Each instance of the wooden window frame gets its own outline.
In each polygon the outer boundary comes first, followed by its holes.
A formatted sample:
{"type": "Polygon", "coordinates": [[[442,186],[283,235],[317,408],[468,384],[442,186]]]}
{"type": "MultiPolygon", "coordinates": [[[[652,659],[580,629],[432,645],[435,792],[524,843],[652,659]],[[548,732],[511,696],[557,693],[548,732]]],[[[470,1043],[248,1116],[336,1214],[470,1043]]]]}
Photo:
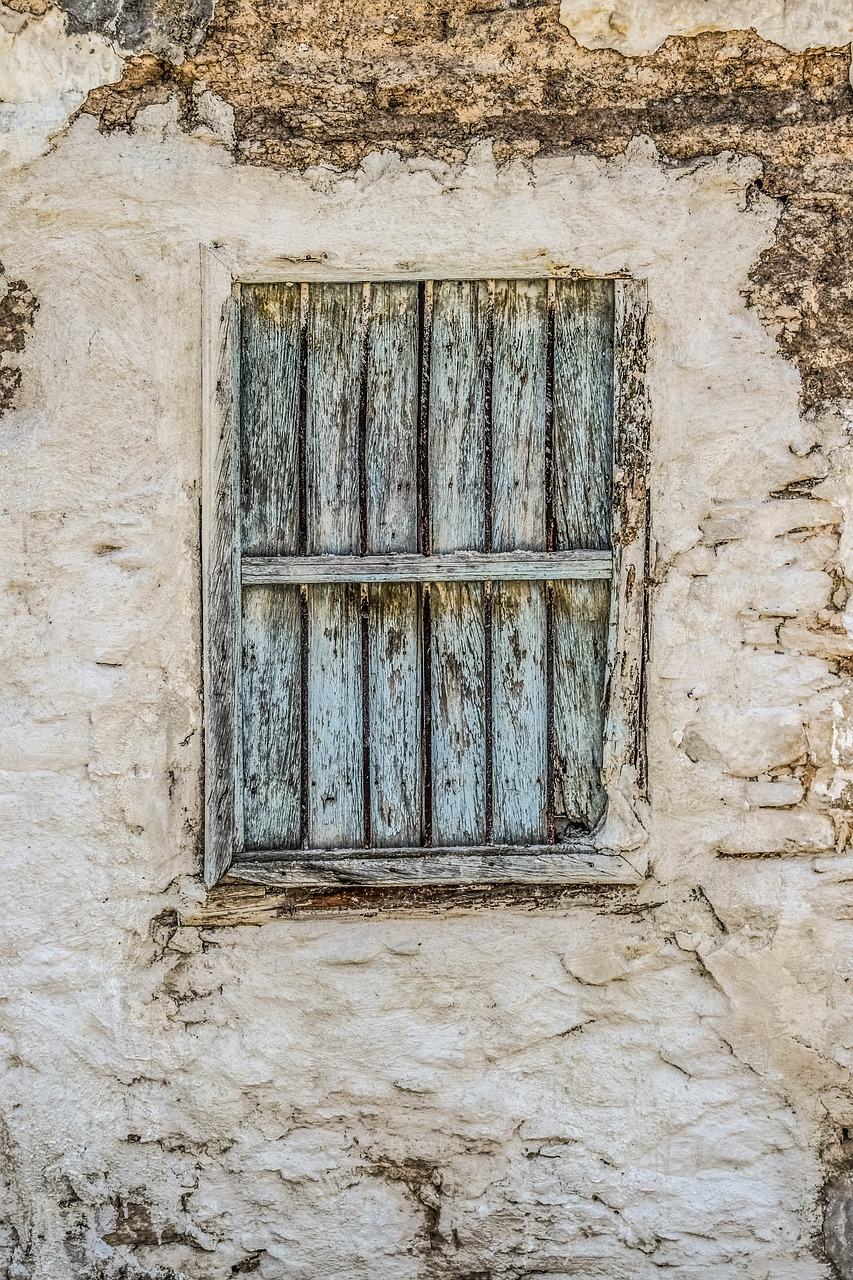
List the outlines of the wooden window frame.
{"type": "MultiPolygon", "coordinates": [[[[608,834],[610,808],[638,810],[645,794],[645,753],[643,710],[649,508],[648,482],[649,414],[645,375],[647,298],[644,282],[615,277],[612,553],[563,553],[564,573],[548,576],[599,577],[608,560],[613,583],[606,680],[603,778],[609,809],[596,834],[557,846],[436,849],[298,852],[282,860],[243,858],[240,837],[241,748],[238,721],[240,666],[240,596],[243,582],[289,580],[290,568],[239,555],[239,337],[240,287],[243,283],[484,278],[444,263],[382,274],[365,270],[334,272],[321,261],[276,258],[246,267],[229,262],[219,248],[202,246],[202,601],[204,719],[204,877],[206,885],[289,887],[334,886],[620,886],[640,884],[644,878],[621,849],[599,843],[599,833],[608,834]]],[[[503,561],[501,577],[530,576],[530,565],[520,561],[546,559],[540,553],[456,553],[432,567],[434,573],[468,581],[493,575],[496,562],[503,561]]],[[[300,580],[334,581],[337,570],[324,561],[312,566],[306,559],[300,580]]],[[[558,273],[507,270],[497,263],[489,278],[548,279],[558,273]]],[[[377,564],[360,566],[378,582],[407,571],[376,558],[377,564]]],[[[418,557],[419,574],[428,568],[418,557]]]]}

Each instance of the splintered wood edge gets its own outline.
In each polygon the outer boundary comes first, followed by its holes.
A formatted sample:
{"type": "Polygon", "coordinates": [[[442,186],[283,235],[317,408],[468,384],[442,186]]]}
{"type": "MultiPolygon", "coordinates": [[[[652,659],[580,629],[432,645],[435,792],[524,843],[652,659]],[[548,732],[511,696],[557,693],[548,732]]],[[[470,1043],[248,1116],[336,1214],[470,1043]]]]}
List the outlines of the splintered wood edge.
{"type": "MultiPolygon", "coordinates": [[[[529,867],[524,877],[494,879],[409,879],[396,882],[366,880],[289,882],[275,878],[275,864],[235,864],[225,879],[208,892],[205,902],[191,905],[179,913],[182,925],[205,928],[263,924],[279,918],[321,915],[411,913],[441,914],[451,910],[506,908],[524,910],[555,909],[574,904],[605,905],[613,909],[633,909],[635,891],[645,880],[621,855],[595,853],[592,867],[578,868],[579,857],[590,861],[591,855],[562,855],[575,869],[567,865],[559,876],[553,873],[547,877],[529,867]],[[258,878],[266,872],[268,877],[263,883],[258,878]]],[[[404,860],[411,864],[421,859],[404,860]]]]}

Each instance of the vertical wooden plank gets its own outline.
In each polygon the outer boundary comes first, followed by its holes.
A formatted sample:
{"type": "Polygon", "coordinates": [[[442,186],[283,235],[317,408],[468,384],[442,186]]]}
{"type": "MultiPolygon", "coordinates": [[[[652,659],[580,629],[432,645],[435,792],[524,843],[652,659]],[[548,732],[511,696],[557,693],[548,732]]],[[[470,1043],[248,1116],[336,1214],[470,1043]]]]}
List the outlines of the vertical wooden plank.
{"type": "Polygon", "coordinates": [[[299,509],[297,464],[298,444],[300,332],[300,287],[292,284],[241,285],[240,475],[241,479],[241,534],[243,555],[292,555],[298,552],[299,509]]]}
{"type": "MultiPolygon", "coordinates": [[[[361,284],[313,284],[309,292],[306,412],[306,475],[307,553],[359,553],[360,547],[359,466],[358,460],[363,304],[361,284]]],[[[311,847],[357,847],[364,839],[360,590],[356,585],[313,586],[308,589],[308,842],[311,847]]]]}
{"type": "Polygon", "coordinates": [[[553,418],[554,447],[555,549],[609,549],[613,460],[613,349],[614,285],[612,280],[557,280],[555,295],[554,393],[553,418]]]}
{"type": "Polygon", "coordinates": [[[486,831],[485,670],[484,588],[482,583],[466,584],[437,583],[430,590],[432,629],[432,775],[433,797],[432,843],[435,847],[484,843],[486,831]]]}
{"type": "Polygon", "coordinates": [[[443,281],[434,283],[433,302],[429,424],[429,476],[431,531],[432,553],[466,549],[483,551],[485,527],[485,375],[488,323],[488,287],[485,281],[443,281]]]}
{"type": "Polygon", "coordinates": [[[493,638],[493,831],[496,844],[535,843],[546,840],[546,758],[547,748],[546,629],[545,586],[541,583],[494,585],[492,611],[493,638]]]}
{"type": "Polygon", "coordinates": [[[373,283],[370,294],[370,326],[368,342],[365,458],[367,471],[367,555],[418,550],[417,471],[417,416],[419,327],[417,283],[373,283]]]}
{"type": "Polygon", "coordinates": [[[294,556],[298,551],[298,408],[300,404],[300,287],[296,284],[242,284],[241,293],[240,467],[242,556],[294,556]]]}
{"type": "Polygon", "coordinates": [[[545,550],[545,473],[547,306],[547,281],[495,281],[492,432],[493,472],[493,550],[545,550]]]}
{"type": "MultiPolygon", "coordinates": [[[[431,550],[436,553],[461,549],[484,550],[486,518],[485,448],[485,395],[488,324],[488,288],[485,282],[451,281],[434,285],[431,352],[428,459],[431,550]]],[[[486,834],[486,753],[484,584],[436,584],[431,590],[432,841],[435,846],[484,842],[486,834]]]]}
{"type": "Polygon", "coordinates": [[[369,641],[371,812],[372,844],[379,848],[417,846],[419,842],[421,815],[421,650],[418,629],[418,588],[410,583],[402,586],[376,586],[370,588],[369,641]]]}
{"type": "MultiPolygon", "coordinates": [[[[247,555],[293,555],[299,550],[298,462],[300,326],[300,290],[298,285],[244,285],[241,290],[240,466],[242,550],[247,555]]],[[[297,848],[300,842],[300,768],[301,752],[300,685],[301,676],[299,588],[295,587],[252,587],[243,590],[242,661],[243,816],[245,845],[248,849],[297,848]]]]}
{"type": "Polygon", "coordinates": [[[252,586],[243,589],[242,642],[243,783],[244,840],[246,849],[296,848],[300,847],[300,771],[301,753],[300,686],[301,673],[299,588],[252,586]]]}
{"type": "Polygon", "coordinates": [[[362,354],[363,292],[362,284],[313,284],[309,286],[306,425],[307,513],[307,554],[356,554],[360,553],[359,486],[359,404],[362,354]]]}
{"type": "Polygon", "coordinates": [[[202,384],[203,424],[202,542],[205,771],[205,836],[204,877],[210,887],[225,873],[240,844],[236,781],[239,776],[239,744],[236,729],[236,706],[240,643],[239,633],[238,474],[239,309],[230,272],[208,249],[202,249],[203,330],[203,361],[202,384]]]}
{"type": "MultiPolygon", "coordinates": [[[[547,285],[545,281],[495,281],[493,329],[492,436],[493,550],[545,549],[545,504],[547,285]]],[[[547,725],[545,584],[541,583],[494,583],[492,590],[493,837],[496,843],[533,843],[546,839],[546,779],[547,725]]]]}
{"type": "MultiPolygon", "coordinates": [[[[556,549],[587,548],[606,549],[610,544],[611,500],[613,464],[613,282],[597,280],[557,281],[555,297],[553,420],[553,449],[556,549]]],[[[555,822],[556,830],[592,829],[603,815],[606,799],[601,777],[604,724],[603,707],[609,613],[609,586],[596,582],[560,582],[553,586],[553,750],[555,822]]]]}
{"type": "Polygon", "coordinates": [[[623,795],[637,797],[645,788],[645,737],[643,719],[643,670],[647,637],[646,602],[649,508],[649,478],[650,410],[645,379],[647,358],[646,320],[648,303],[645,283],[622,279],[615,283],[615,393],[614,416],[615,438],[615,482],[613,496],[614,589],[609,642],[604,778],[612,786],[619,785],[623,795]]]}
{"type": "Polygon", "coordinates": [[[358,583],[332,587],[318,586],[309,588],[308,690],[308,846],[315,848],[357,847],[363,842],[362,704],[360,616],[361,598],[358,583]]]}
{"type": "MultiPolygon", "coordinates": [[[[418,285],[414,283],[384,283],[371,285],[371,315],[368,347],[365,446],[367,554],[418,551],[417,464],[418,365],[419,347],[418,285]]],[[[370,586],[368,655],[371,843],[378,848],[418,846],[421,816],[421,657],[418,618],[418,589],[414,584],[370,586]]]]}
{"type": "Polygon", "coordinates": [[[601,779],[604,721],[604,696],[607,662],[607,641],[610,606],[610,584],[605,581],[564,581],[553,585],[554,757],[555,827],[558,835],[579,828],[587,831],[593,829],[603,814],[606,798],[601,779]]]}

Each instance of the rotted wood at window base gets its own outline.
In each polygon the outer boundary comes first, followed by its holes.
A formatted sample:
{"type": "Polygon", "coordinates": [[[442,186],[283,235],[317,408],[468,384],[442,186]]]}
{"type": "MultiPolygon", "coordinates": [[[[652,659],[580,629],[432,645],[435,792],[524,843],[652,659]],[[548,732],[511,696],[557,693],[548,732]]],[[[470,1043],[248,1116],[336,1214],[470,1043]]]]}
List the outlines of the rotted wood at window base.
{"type": "Polygon", "coordinates": [[[614,387],[613,588],[609,631],[603,781],[609,802],[603,820],[591,835],[572,843],[505,849],[493,845],[439,849],[361,849],[244,856],[241,846],[241,738],[236,721],[240,680],[240,544],[234,533],[239,516],[239,282],[213,252],[203,250],[204,324],[204,446],[203,537],[205,737],[205,881],[212,890],[207,901],[184,912],[187,922],[210,925],[262,920],[296,912],[324,910],[368,910],[517,904],[543,906],[603,892],[620,895],[643,880],[634,855],[645,841],[640,817],[645,779],[642,709],[648,507],[648,412],[645,384],[645,287],[639,282],[615,280],[614,387]]]}

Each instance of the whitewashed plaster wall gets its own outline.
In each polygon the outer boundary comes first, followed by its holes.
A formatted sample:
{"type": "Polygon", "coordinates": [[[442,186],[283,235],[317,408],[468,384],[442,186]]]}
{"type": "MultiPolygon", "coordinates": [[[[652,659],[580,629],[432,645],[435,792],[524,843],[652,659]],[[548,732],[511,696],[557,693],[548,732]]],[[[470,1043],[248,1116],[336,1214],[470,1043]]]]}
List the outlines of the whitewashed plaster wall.
{"type": "MultiPolygon", "coordinates": [[[[497,169],[486,147],[459,170],[374,155],[352,176],[237,168],[215,140],[179,135],[169,105],[145,109],[132,135],[103,136],[82,116],[44,157],[22,161],[0,188],[0,259],[39,299],[15,409],[0,419],[4,569],[0,826],[4,872],[2,1076],[5,1271],[11,1279],[218,1280],[249,1273],[265,1280],[420,1280],[431,1277],[625,1280],[830,1280],[831,1265],[820,1253],[821,1187],[853,1124],[850,857],[841,809],[853,766],[852,700],[829,657],[853,652],[843,584],[851,562],[849,452],[843,406],[807,422],[798,413],[798,379],[742,297],[750,265],[771,241],[778,209],[752,187],[758,165],[731,157],[667,166],[642,139],[616,160],[549,159],[497,169]],[[319,254],[359,269],[422,259],[468,270],[566,266],[593,273],[628,271],[649,281],[652,343],[654,578],[649,686],[649,882],[607,906],[280,920],[262,928],[198,929],[169,922],[200,899],[199,480],[200,244],[216,241],[234,253],[319,254]]],[[[837,1256],[847,1202],[835,1200],[837,1256]]]]}

